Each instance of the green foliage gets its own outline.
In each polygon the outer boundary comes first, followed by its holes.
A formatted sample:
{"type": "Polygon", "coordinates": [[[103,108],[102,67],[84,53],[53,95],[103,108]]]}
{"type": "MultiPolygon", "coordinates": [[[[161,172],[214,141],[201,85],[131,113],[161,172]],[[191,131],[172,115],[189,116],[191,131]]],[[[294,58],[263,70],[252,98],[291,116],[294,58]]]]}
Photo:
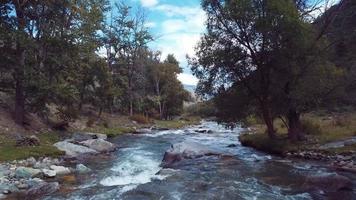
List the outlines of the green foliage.
{"type": "Polygon", "coordinates": [[[204,118],[205,117],[212,117],[216,116],[216,109],[213,101],[203,101],[205,102],[201,102],[195,103],[186,107],[185,109],[185,113],[191,116],[199,116],[204,118]]]}
{"type": "Polygon", "coordinates": [[[73,121],[80,115],[83,107],[88,104],[97,109],[99,119],[103,111],[108,111],[112,112],[117,111],[142,114],[153,116],[162,111],[159,119],[163,116],[167,118],[181,113],[183,101],[188,98],[181,84],[177,79],[177,74],[182,72],[178,62],[174,56],[170,54],[165,61],[161,62],[158,53],[150,51],[147,44],[153,40],[145,21],[145,14],[140,9],[134,10],[123,1],[119,2],[111,9],[109,0],[75,1],[10,1],[6,0],[0,4],[0,77],[0,90],[13,96],[16,122],[23,126],[25,112],[41,113],[45,117],[51,114],[50,106],[55,107],[58,120],[65,121],[73,121]],[[153,80],[159,79],[161,90],[157,93],[153,80]],[[107,59],[98,53],[106,50],[107,59]]]}

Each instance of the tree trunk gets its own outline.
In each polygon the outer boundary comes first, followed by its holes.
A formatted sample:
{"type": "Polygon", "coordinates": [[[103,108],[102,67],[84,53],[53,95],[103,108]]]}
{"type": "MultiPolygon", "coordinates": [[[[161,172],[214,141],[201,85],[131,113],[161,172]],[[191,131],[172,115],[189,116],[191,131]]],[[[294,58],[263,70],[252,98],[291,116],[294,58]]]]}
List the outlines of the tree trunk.
{"type": "Polygon", "coordinates": [[[130,100],[129,105],[130,103],[129,108],[130,106],[129,111],[129,115],[132,116],[133,116],[133,103],[131,97],[130,100]]]}
{"type": "MultiPolygon", "coordinates": [[[[16,49],[18,62],[15,69],[15,73],[14,75],[16,84],[15,93],[15,122],[20,125],[23,125],[24,121],[25,109],[25,105],[24,84],[24,78],[25,74],[24,70],[25,66],[25,50],[23,47],[21,42],[22,40],[20,33],[17,34],[19,34],[17,40],[16,49]]],[[[24,31],[25,27],[25,17],[23,11],[23,7],[25,2],[19,1],[13,1],[13,2],[15,6],[16,14],[18,25],[18,30],[20,31],[24,31]]]]}
{"type": "Polygon", "coordinates": [[[16,80],[15,99],[15,122],[20,125],[23,125],[24,121],[25,109],[25,102],[23,81],[24,79],[24,61],[25,57],[24,52],[23,50],[20,54],[19,63],[16,70],[15,74],[16,80]]]}
{"type": "Polygon", "coordinates": [[[302,126],[300,120],[300,114],[294,109],[289,109],[288,116],[287,115],[288,121],[288,127],[289,127],[288,131],[288,135],[289,139],[294,141],[299,140],[303,140],[304,138],[304,134],[302,128],[302,126]]]}
{"type": "Polygon", "coordinates": [[[261,107],[263,118],[265,123],[267,127],[267,133],[270,138],[275,138],[275,131],[273,122],[273,118],[271,114],[270,109],[264,104],[262,104],[261,107]]]}

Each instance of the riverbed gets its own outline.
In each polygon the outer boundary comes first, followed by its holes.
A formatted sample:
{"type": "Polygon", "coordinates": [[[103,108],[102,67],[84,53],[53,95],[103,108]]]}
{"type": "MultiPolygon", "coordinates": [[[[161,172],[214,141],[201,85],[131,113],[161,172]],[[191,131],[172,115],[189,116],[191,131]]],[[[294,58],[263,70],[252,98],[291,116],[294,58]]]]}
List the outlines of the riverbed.
{"type": "MultiPolygon", "coordinates": [[[[120,148],[108,157],[99,157],[90,159],[85,164],[92,169],[92,173],[85,175],[76,175],[75,181],[63,183],[60,191],[44,199],[73,200],[99,200],[114,199],[137,200],[201,200],[229,199],[268,200],[289,199],[293,200],[312,199],[356,199],[356,189],[331,192],[313,191],[306,189],[304,184],[306,177],[311,176],[336,173],[334,171],[325,167],[322,163],[298,160],[287,160],[280,157],[269,155],[241,145],[238,140],[239,134],[244,130],[238,127],[232,130],[223,127],[214,122],[203,121],[201,125],[194,126],[176,130],[152,131],[152,133],[142,134],[129,134],[115,138],[111,142],[116,143],[120,148]],[[175,168],[164,169],[160,166],[164,153],[173,144],[184,141],[198,143],[228,156],[207,156],[181,161],[175,168]],[[201,130],[210,130],[205,132],[201,130]]],[[[336,172],[353,180],[356,180],[355,174],[336,172]]]]}

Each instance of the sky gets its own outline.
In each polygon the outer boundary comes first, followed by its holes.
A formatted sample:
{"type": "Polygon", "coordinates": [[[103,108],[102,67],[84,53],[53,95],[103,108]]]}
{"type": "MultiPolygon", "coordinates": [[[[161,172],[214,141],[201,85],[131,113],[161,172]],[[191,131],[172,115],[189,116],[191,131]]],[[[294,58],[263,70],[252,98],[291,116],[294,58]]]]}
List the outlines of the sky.
{"type": "Polygon", "coordinates": [[[180,63],[180,65],[183,69],[183,74],[178,75],[178,79],[184,84],[191,85],[196,85],[198,80],[193,76],[187,64],[186,55],[194,56],[194,48],[205,29],[205,23],[206,17],[204,12],[200,6],[200,0],[129,0],[131,4],[143,7],[147,16],[146,23],[156,40],[148,45],[153,49],[161,51],[163,59],[169,54],[174,54],[180,63]]]}

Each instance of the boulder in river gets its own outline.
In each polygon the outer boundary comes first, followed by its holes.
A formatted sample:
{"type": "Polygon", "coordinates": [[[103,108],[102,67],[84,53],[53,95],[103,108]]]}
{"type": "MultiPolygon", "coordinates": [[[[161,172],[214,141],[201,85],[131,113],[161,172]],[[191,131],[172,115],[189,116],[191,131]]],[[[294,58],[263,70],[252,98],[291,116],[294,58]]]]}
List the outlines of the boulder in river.
{"type": "Polygon", "coordinates": [[[58,175],[64,175],[72,173],[70,172],[72,171],[68,168],[63,166],[52,165],[50,166],[51,170],[52,170],[58,175]]]}
{"type": "Polygon", "coordinates": [[[81,154],[95,154],[99,152],[95,150],[87,147],[85,146],[75,144],[71,143],[68,141],[62,141],[54,144],[54,146],[58,148],[60,150],[65,152],[67,156],[75,157],[81,154]]]}
{"type": "Polygon", "coordinates": [[[56,171],[47,169],[42,169],[42,171],[44,175],[44,177],[51,178],[55,177],[56,175],[56,171]]]}
{"type": "Polygon", "coordinates": [[[186,142],[176,143],[178,144],[173,144],[170,149],[165,152],[161,165],[166,168],[167,168],[171,167],[174,163],[178,162],[184,159],[192,159],[201,157],[206,156],[217,155],[221,154],[216,151],[198,143],[185,141],[186,142]]]}
{"type": "Polygon", "coordinates": [[[116,145],[113,145],[115,144],[109,142],[102,139],[91,139],[89,140],[85,140],[87,141],[80,142],[80,144],[85,146],[91,149],[93,149],[98,152],[110,152],[115,150],[116,149],[116,145]]]}
{"type": "Polygon", "coordinates": [[[26,199],[35,199],[45,195],[51,194],[59,190],[59,183],[57,182],[45,183],[47,182],[43,182],[38,185],[34,187],[27,191],[25,200],[26,199]]]}
{"type": "Polygon", "coordinates": [[[348,178],[344,176],[336,174],[327,174],[323,175],[320,175],[307,177],[306,182],[305,180],[304,186],[306,189],[313,190],[321,190],[327,192],[332,192],[339,191],[345,189],[352,189],[352,181],[348,178]]]}

